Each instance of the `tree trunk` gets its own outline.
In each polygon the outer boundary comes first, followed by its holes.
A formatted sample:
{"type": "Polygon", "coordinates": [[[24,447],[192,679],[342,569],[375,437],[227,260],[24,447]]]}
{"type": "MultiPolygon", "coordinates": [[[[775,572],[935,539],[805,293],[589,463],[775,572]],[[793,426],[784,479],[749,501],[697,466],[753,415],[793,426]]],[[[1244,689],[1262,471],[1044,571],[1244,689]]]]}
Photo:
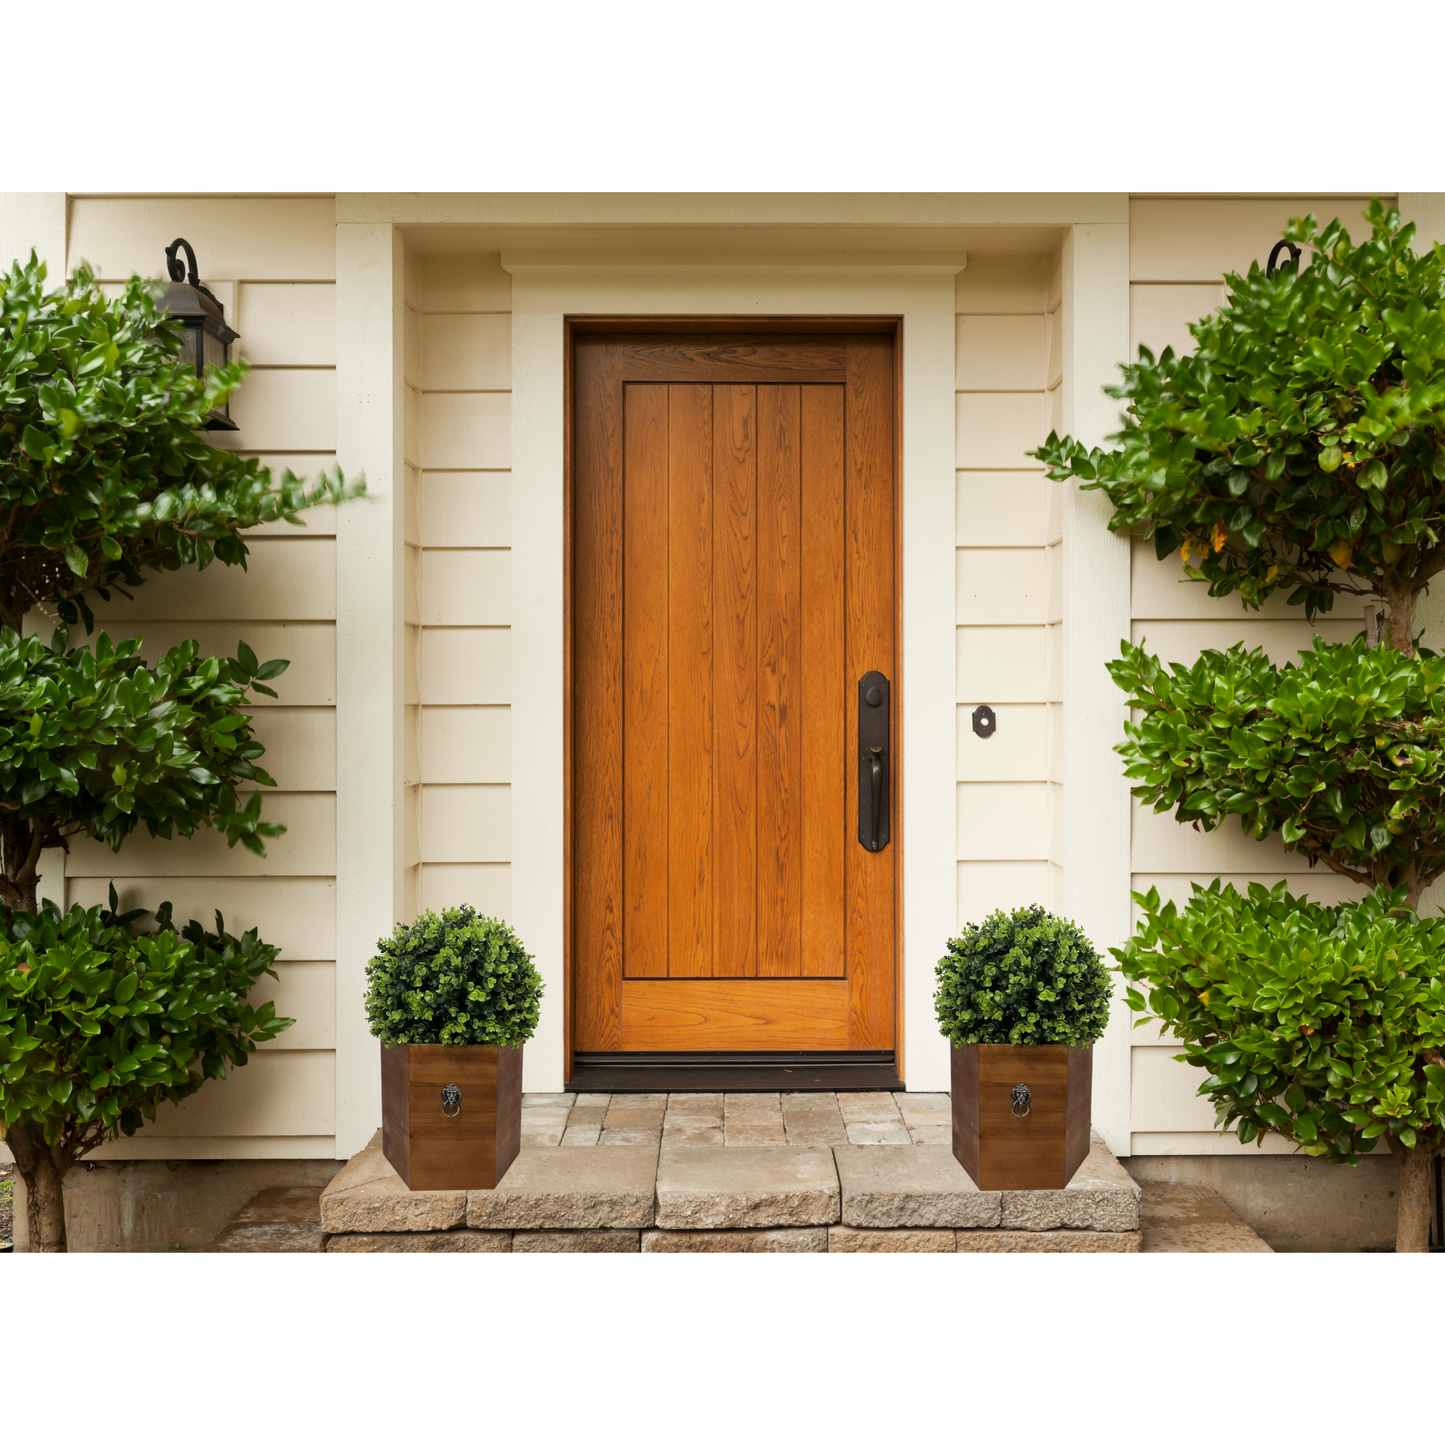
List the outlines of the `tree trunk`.
{"type": "Polygon", "coordinates": [[[1397,1252],[1426,1253],[1429,1247],[1431,1165],[1434,1153],[1424,1147],[1406,1150],[1401,1160],[1399,1196],[1397,1214],[1397,1252]]]}
{"type": "Polygon", "coordinates": [[[1390,645],[1408,657],[1414,657],[1413,632],[1415,613],[1418,596],[1416,592],[1407,590],[1398,592],[1386,591],[1383,597],[1388,610],[1388,628],[1390,645]]]}
{"type": "Polygon", "coordinates": [[[58,1150],[45,1143],[41,1126],[37,1124],[17,1124],[6,1131],[6,1141],[15,1157],[17,1169],[26,1185],[29,1246],[31,1252],[68,1252],[63,1195],[63,1181],[70,1164],[58,1150]]]}
{"type": "Polygon", "coordinates": [[[38,870],[48,820],[44,818],[26,819],[6,818],[0,821],[0,864],[0,901],[10,908],[34,915],[38,913],[38,886],[41,876],[38,870]]]}

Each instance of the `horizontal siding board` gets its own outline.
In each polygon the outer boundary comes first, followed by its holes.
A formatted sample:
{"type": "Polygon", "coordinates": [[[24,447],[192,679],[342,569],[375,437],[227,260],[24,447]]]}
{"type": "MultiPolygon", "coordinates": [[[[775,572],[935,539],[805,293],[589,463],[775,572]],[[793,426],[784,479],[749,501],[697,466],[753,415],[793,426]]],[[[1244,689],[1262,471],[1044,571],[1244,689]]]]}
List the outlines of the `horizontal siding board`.
{"type": "MultiPolygon", "coordinates": [[[[1135,538],[1132,547],[1132,617],[1137,618],[1231,620],[1243,631],[1257,619],[1303,619],[1301,608],[1287,604],[1288,589],[1280,589],[1255,612],[1245,613],[1237,595],[1213,598],[1208,595],[1208,585],[1185,577],[1178,552],[1159,560],[1155,555],[1153,542],[1135,538]]],[[[1340,596],[1328,616],[1333,620],[1363,616],[1363,598],[1340,596]]]]}
{"type": "Polygon", "coordinates": [[[960,547],[1037,547],[1046,543],[1050,495],[1060,487],[1039,472],[1005,471],[960,471],[956,473],[956,540],[960,547]]]}
{"type": "Polygon", "coordinates": [[[1049,839],[1049,813],[1048,784],[1043,782],[1007,782],[999,783],[961,783],[957,785],[957,859],[1040,860],[1048,857],[1049,839]]]}
{"type": "Polygon", "coordinates": [[[955,384],[957,391],[996,391],[1015,392],[1037,390],[1045,387],[1049,320],[1041,315],[957,316],[956,323],[955,384]]]}
{"type": "Polygon", "coordinates": [[[422,866],[422,907],[434,911],[469,904],[483,915],[510,921],[511,908],[510,863],[481,863],[447,864],[429,863],[422,866]]]}
{"type": "Polygon", "coordinates": [[[1135,199],[1130,204],[1130,276],[1133,281],[1196,282],[1220,281],[1227,272],[1246,273],[1255,260],[1263,267],[1273,244],[1279,239],[1291,218],[1314,212],[1323,224],[1338,216],[1357,242],[1370,233],[1361,215],[1370,198],[1363,195],[1352,197],[1318,197],[1223,199],[1135,199]]]}
{"type": "Polygon", "coordinates": [[[1140,345],[1146,346],[1157,359],[1168,345],[1176,356],[1192,354],[1197,346],[1187,328],[1189,324],[1200,321],[1224,304],[1226,293],[1222,284],[1191,284],[1186,285],[1135,285],[1130,287],[1130,358],[1137,357],[1140,345]]]}
{"type": "Polygon", "coordinates": [[[185,1136],[182,1148],[173,1139],[143,1133],[105,1144],[86,1158],[100,1162],[136,1159],[169,1159],[179,1157],[193,1160],[246,1159],[274,1160],[279,1159],[331,1160],[335,1158],[335,1139],[333,1135],[317,1136],[185,1136]]]}
{"type": "Polygon", "coordinates": [[[263,819],[287,826],[285,835],[267,840],[267,857],[261,858],[239,845],[228,849],[224,835],[205,827],[190,838],[156,839],[140,828],[124,844],[120,856],[95,840],[84,838],[72,841],[66,874],[110,879],[123,868],[128,876],[150,875],[156,878],[236,876],[256,877],[335,876],[335,795],[330,793],[267,793],[262,810],[263,819]]]}
{"type": "Polygon", "coordinates": [[[416,266],[419,308],[425,313],[444,312],[509,311],[511,306],[511,276],[501,268],[499,253],[487,253],[424,255],[418,257],[416,266]]]}
{"type": "Polygon", "coordinates": [[[1175,1060],[1168,1051],[1155,1047],[1131,1048],[1131,1128],[1144,1132],[1160,1131],[1209,1133],[1215,1130],[1214,1106],[1195,1092],[1207,1076],[1205,1071],[1175,1060]]]}
{"type": "Polygon", "coordinates": [[[511,552],[503,549],[447,549],[422,552],[421,623],[430,626],[504,626],[510,624],[511,552]]]}
{"type": "Polygon", "coordinates": [[[1360,618],[1321,618],[1310,624],[1296,608],[1294,619],[1261,619],[1246,613],[1235,619],[1201,620],[1136,620],[1131,626],[1132,640],[1167,662],[1192,665],[1205,649],[1224,650],[1242,641],[1251,649],[1258,647],[1278,666],[1295,660],[1299,651],[1312,647],[1315,636],[1330,644],[1350,641],[1361,632],[1363,624],[1360,618]]]}
{"type": "Polygon", "coordinates": [[[67,883],[68,901],[88,908],[107,903],[109,882],[114,881],[122,910],[141,906],[153,911],[162,902],[171,900],[177,920],[197,919],[212,927],[214,911],[222,912],[228,930],[238,934],[255,927],[264,941],[280,947],[284,959],[331,960],[335,958],[335,885],[332,877],[300,877],[277,879],[212,876],[155,879],[120,873],[131,864],[128,847],[119,855],[106,855],[112,859],[112,869],[94,877],[71,876],[67,883]]]}
{"type": "Polygon", "coordinates": [[[201,573],[188,567],[174,572],[146,573],[145,585],[129,600],[115,593],[108,602],[95,598],[92,604],[96,618],[106,621],[127,619],[205,621],[261,621],[334,620],[336,605],[336,544],[332,537],[297,537],[293,538],[260,538],[250,541],[246,567],[214,562],[201,573]]]}
{"type": "Polygon", "coordinates": [[[1046,435],[1046,398],[1041,390],[1022,394],[998,393],[961,393],[956,396],[956,467],[972,469],[1037,469],[1038,461],[1026,453],[1042,444],[1046,435]]]}
{"type": "Polygon", "coordinates": [[[274,777],[278,788],[287,791],[328,791],[336,788],[336,715],[333,707],[297,708],[274,707],[255,712],[254,734],[267,750],[259,764],[274,777]]]}
{"type": "Polygon", "coordinates": [[[264,975],[249,992],[248,1000],[255,1008],[273,1002],[277,1016],[293,1018],[296,1022],[271,1041],[258,1045],[258,1051],[334,1050],[336,1039],[336,965],[330,961],[280,962],[276,979],[264,975]]]}
{"type": "Polygon", "coordinates": [[[511,478],[509,473],[467,472],[421,473],[420,541],[426,547],[509,547],[511,542],[511,478]]]}
{"type": "Polygon", "coordinates": [[[956,551],[957,624],[965,626],[1040,625],[1046,623],[1048,600],[1047,555],[1045,549],[1001,549],[961,548],[956,551]]]}
{"type": "Polygon", "coordinates": [[[422,787],[421,856],[423,863],[505,862],[510,860],[511,830],[510,787],[491,785],[431,785],[422,787]]]}
{"type": "Polygon", "coordinates": [[[196,250],[203,282],[214,279],[335,280],[335,207],[332,198],[202,198],[179,196],[126,198],[76,196],[69,201],[69,265],[88,259],[101,277],[124,280],[132,274],[160,276],[164,263],[164,247],[174,236],[185,236],[196,250]]]}
{"type": "Polygon", "coordinates": [[[141,1137],[181,1139],[191,1135],[224,1135],[315,1136],[335,1133],[335,1064],[332,1050],[256,1052],[243,1067],[233,1068],[224,1080],[212,1080],[180,1104],[158,1108],[156,1119],[141,1131],[141,1137]]]}
{"type": "Polygon", "coordinates": [[[334,366],[336,361],[336,316],[334,284],[244,283],[239,287],[238,308],[232,323],[241,336],[232,353],[257,365],[296,366],[334,366]]]}
{"type": "Polygon", "coordinates": [[[1151,1132],[1139,1131],[1131,1134],[1131,1153],[1136,1156],[1159,1155],[1236,1155],[1247,1158],[1256,1158],[1260,1155],[1290,1155],[1296,1153],[1296,1147],[1279,1135],[1267,1134],[1247,1145],[1241,1144],[1235,1135],[1215,1132],[1151,1132]]]}
{"type": "Polygon", "coordinates": [[[1308,861],[1297,853],[1286,853],[1277,835],[1260,842],[1245,834],[1233,816],[1212,832],[1177,823],[1172,812],[1158,813],[1134,799],[1132,805],[1132,835],[1131,868],[1134,872],[1189,874],[1211,877],[1226,873],[1296,875],[1310,872],[1308,861]]]}
{"type": "MultiPolygon", "coordinates": [[[[235,656],[239,640],[248,642],[262,662],[285,658],[291,663],[287,670],[269,684],[277,694],[276,701],[259,694],[251,696],[247,707],[290,706],[314,706],[334,704],[336,692],[335,631],[334,622],[181,621],[116,617],[104,621],[100,627],[114,639],[142,636],[141,654],[152,663],[186,639],[194,638],[205,654],[235,656]]],[[[139,595],[143,600],[151,595],[151,583],[139,595]]]]}
{"type": "Polygon", "coordinates": [[[960,927],[980,922],[995,910],[1011,911],[1016,908],[1034,905],[1050,906],[1050,870],[1047,861],[975,861],[959,861],[957,868],[958,923],[960,927]]]}
{"type": "Polygon", "coordinates": [[[506,469],[510,467],[511,418],[509,394],[504,393],[479,393],[423,393],[420,402],[420,464],[426,469],[506,469]]]}
{"type": "Polygon", "coordinates": [[[511,316],[506,313],[496,314],[458,314],[426,315],[421,318],[422,386],[426,391],[507,390],[511,383],[511,316]]]}
{"type": "Polygon", "coordinates": [[[432,707],[421,710],[420,735],[421,781],[428,783],[454,783],[458,784],[509,783],[511,779],[511,713],[508,707],[432,707]]]}
{"type": "Polygon", "coordinates": [[[336,374],[333,368],[285,368],[272,370],[254,369],[230,399],[230,413],[240,430],[216,436],[215,441],[228,450],[250,452],[335,452],[336,443],[336,374]]]}
{"type": "Polygon", "coordinates": [[[996,728],[992,735],[981,738],[974,730],[972,716],[974,705],[962,704],[956,708],[957,756],[957,782],[1040,781],[1045,779],[1048,760],[1047,709],[1043,704],[1019,705],[1001,705],[995,708],[996,728]]]}
{"type": "Polygon", "coordinates": [[[956,281],[956,311],[961,314],[980,314],[1044,312],[1047,307],[1050,261],[1047,254],[970,253],[965,268],[959,272],[956,281]]]}
{"type": "Polygon", "coordinates": [[[482,705],[510,703],[510,630],[506,628],[422,628],[421,701],[424,705],[482,705]]]}
{"type": "Polygon", "coordinates": [[[990,704],[1044,702],[1049,696],[1048,629],[1037,627],[961,627],[956,630],[956,683],[960,701],[987,700],[990,704]]]}

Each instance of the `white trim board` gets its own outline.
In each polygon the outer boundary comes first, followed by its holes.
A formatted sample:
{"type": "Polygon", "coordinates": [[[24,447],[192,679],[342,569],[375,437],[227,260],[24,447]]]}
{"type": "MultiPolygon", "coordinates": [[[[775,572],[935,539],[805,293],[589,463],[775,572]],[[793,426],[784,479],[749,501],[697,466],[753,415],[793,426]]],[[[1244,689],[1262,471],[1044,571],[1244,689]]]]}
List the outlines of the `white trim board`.
{"type": "Polygon", "coordinates": [[[555,1092],[563,1089],[564,1019],[564,318],[583,316],[881,316],[902,318],[902,631],[900,657],[904,707],[902,978],[899,1045],[910,1090],[947,1090],[949,1053],[932,1017],[933,963],[956,927],[955,816],[955,581],[954,370],[956,265],[566,265],[544,264],[504,253],[500,263],[512,276],[513,491],[512,594],[512,919],[547,983],[539,1027],[524,1056],[524,1090],[555,1092]]]}

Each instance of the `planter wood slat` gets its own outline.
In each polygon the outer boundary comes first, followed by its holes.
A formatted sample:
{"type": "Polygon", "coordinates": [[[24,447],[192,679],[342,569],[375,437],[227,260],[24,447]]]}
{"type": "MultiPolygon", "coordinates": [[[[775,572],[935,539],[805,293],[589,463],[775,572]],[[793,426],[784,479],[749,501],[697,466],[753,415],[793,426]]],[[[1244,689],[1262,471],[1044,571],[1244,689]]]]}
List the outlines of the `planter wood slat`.
{"type": "Polygon", "coordinates": [[[494,1189],[520,1151],[522,1046],[412,1045],[382,1046],[383,1153],[410,1190],[494,1189]],[[451,1118],[443,1111],[442,1090],[456,1084],[461,1094],[459,1112],[451,1118]]]}
{"type": "Polygon", "coordinates": [[[954,1156],[981,1190],[1062,1189],[1090,1152],[1092,1049],[1060,1045],[1018,1046],[985,1044],[952,1047],[952,1139],[954,1156]],[[1026,1117],[1015,1116],[1011,1096],[1015,1085],[1027,1085],[1031,1097],[1026,1117]]]}

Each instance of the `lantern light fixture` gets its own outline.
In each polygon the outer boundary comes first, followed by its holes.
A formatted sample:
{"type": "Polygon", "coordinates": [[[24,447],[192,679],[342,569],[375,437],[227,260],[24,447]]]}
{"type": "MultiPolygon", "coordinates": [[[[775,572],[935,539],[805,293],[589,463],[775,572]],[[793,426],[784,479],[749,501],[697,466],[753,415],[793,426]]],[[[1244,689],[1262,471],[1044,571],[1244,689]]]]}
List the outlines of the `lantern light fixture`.
{"type": "MultiPolygon", "coordinates": [[[[194,250],[185,238],[177,238],[165,250],[169,283],[160,301],[161,309],[180,320],[186,328],[179,360],[203,381],[206,367],[228,364],[231,344],[240,336],[226,324],[223,304],[200,282],[194,250]],[[189,272],[178,254],[182,249],[189,264],[189,272]]],[[[238,424],[230,418],[228,403],[209,412],[203,426],[207,430],[239,430],[238,424]]]]}

